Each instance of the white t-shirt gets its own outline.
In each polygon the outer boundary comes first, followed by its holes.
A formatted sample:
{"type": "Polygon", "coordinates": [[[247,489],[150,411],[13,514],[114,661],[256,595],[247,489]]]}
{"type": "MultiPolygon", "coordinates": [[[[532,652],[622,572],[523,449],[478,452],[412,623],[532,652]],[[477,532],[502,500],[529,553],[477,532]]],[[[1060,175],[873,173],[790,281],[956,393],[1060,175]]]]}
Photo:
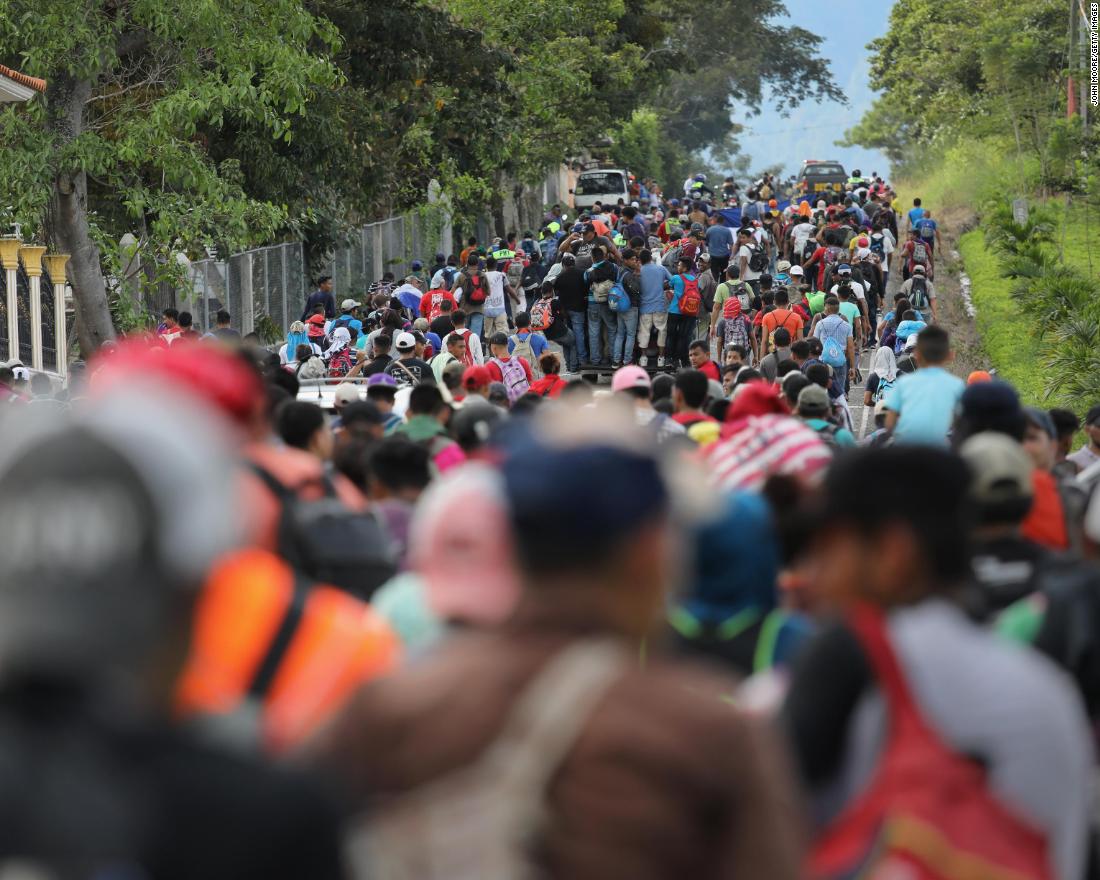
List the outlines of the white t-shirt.
{"type": "Polygon", "coordinates": [[[487,316],[498,316],[505,313],[505,294],[504,287],[506,276],[498,271],[488,271],[484,273],[489,283],[489,291],[484,306],[484,311],[487,316]]]}
{"type": "Polygon", "coordinates": [[[795,225],[791,230],[795,253],[800,259],[807,241],[814,235],[816,228],[811,222],[803,222],[795,225]]]}
{"type": "MultiPolygon", "coordinates": [[[[751,259],[752,253],[752,249],[747,245],[743,244],[738,248],[737,264],[740,268],[742,257],[747,260],[751,259]]],[[[744,273],[741,276],[741,280],[748,281],[755,280],[760,277],[761,272],[752,270],[746,261],[744,273]]]]}
{"type": "MultiPolygon", "coordinates": [[[[858,300],[865,301],[865,290],[864,285],[860,282],[854,280],[850,281],[850,285],[858,300]]],[[[839,287],[839,285],[834,285],[829,292],[833,295],[837,295],[839,287]]]]}

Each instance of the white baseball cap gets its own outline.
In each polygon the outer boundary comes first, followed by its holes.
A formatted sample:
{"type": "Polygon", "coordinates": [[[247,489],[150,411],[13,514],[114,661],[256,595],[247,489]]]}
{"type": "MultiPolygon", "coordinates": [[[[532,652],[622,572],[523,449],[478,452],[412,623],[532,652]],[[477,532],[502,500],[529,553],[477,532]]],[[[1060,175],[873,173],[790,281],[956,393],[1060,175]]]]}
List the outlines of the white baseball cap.
{"type": "Polygon", "coordinates": [[[352,402],[363,400],[360,389],[357,385],[348,382],[338,385],[335,391],[334,404],[338,406],[342,406],[352,402]]]}
{"type": "Polygon", "coordinates": [[[789,273],[792,276],[804,276],[804,272],[801,265],[796,264],[791,266],[789,273]]]}
{"type": "Polygon", "coordinates": [[[412,333],[404,331],[396,335],[394,346],[399,351],[407,351],[415,348],[416,340],[412,333]]]}

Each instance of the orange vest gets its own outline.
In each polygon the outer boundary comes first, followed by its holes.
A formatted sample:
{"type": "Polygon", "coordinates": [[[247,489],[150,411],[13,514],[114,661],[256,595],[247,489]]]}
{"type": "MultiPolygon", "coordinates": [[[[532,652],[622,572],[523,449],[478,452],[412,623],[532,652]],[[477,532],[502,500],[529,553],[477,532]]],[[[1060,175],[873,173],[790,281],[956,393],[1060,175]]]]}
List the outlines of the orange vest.
{"type": "Polygon", "coordinates": [[[190,654],[177,690],[177,707],[183,715],[231,713],[252,704],[261,709],[262,740],[269,751],[280,752],[297,745],[346,702],[362,683],[393,670],[400,658],[399,640],[388,624],[365,603],[334,587],[302,583],[280,558],[264,550],[252,549],[235,554],[216,566],[201,595],[195,613],[190,654]],[[259,675],[266,681],[261,693],[252,694],[259,675]],[[272,651],[277,641],[284,649],[272,651]]]}

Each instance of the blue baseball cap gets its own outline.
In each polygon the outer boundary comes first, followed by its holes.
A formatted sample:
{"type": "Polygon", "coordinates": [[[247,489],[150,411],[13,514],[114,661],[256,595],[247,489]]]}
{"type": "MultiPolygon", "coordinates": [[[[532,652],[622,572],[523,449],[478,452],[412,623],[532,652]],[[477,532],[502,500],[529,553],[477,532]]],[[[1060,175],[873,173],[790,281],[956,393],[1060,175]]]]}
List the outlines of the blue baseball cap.
{"type": "Polygon", "coordinates": [[[851,266],[847,264],[840,264],[837,268],[836,272],[841,273],[845,272],[850,273],[851,271],[851,266]]]}

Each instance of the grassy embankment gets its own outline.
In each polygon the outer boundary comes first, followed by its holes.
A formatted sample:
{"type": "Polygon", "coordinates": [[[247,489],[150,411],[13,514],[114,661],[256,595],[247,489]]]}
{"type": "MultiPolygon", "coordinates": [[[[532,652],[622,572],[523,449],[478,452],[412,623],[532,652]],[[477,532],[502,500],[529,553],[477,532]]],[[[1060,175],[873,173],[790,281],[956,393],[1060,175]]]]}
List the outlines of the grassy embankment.
{"type": "MultiPolygon", "coordinates": [[[[1001,256],[988,246],[980,224],[982,207],[994,200],[1010,201],[1021,194],[1034,204],[1033,185],[1037,168],[1016,159],[1014,149],[1007,143],[964,141],[949,150],[929,171],[899,183],[904,211],[918,195],[937,217],[953,220],[960,228],[945,223],[948,236],[954,239],[971,282],[971,297],[977,313],[976,325],[988,363],[1017,388],[1026,404],[1050,406],[1068,402],[1046,396],[1042,348],[1034,321],[1021,310],[1013,293],[1015,281],[1000,274],[1001,256]]],[[[1094,210],[1088,218],[1080,199],[1066,210],[1062,200],[1056,200],[1054,214],[1056,222],[1052,244],[1045,246],[1054,254],[1062,253],[1064,263],[1096,278],[1100,276],[1100,216],[1094,210]]],[[[1068,401],[1075,408],[1080,408],[1080,401],[1068,401]]]]}

